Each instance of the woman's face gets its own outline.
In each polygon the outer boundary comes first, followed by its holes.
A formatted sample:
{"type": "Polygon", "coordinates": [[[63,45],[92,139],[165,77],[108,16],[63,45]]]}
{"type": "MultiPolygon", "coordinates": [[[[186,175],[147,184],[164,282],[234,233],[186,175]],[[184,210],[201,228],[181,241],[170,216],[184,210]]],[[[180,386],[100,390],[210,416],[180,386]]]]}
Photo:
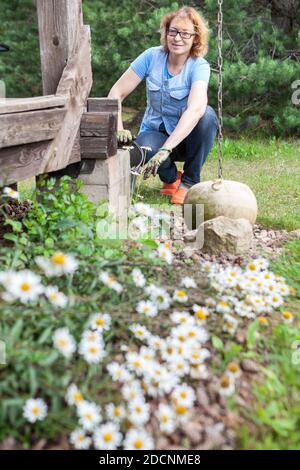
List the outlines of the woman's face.
{"type": "MultiPolygon", "coordinates": [[[[189,55],[195,39],[195,36],[191,36],[191,38],[183,38],[178,34],[175,36],[171,36],[167,33],[167,45],[170,53],[177,55],[189,55]]],[[[169,31],[177,32],[175,30],[182,32],[191,33],[195,33],[194,24],[187,18],[174,18],[171,22],[169,27],[169,31]]]]}

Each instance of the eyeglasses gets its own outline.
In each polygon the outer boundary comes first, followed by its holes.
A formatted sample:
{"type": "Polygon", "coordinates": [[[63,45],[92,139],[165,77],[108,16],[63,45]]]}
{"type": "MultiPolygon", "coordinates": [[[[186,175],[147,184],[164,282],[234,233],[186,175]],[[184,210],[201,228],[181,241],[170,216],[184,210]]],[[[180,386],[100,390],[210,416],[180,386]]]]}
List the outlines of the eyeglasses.
{"type": "Polygon", "coordinates": [[[178,33],[182,39],[189,39],[193,36],[197,34],[195,33],[191,33],[183,31],[178,31],[178,30],[174,28],[171,28],[167,30],[167,34],[172,37],[176,37],[178,33]]]}

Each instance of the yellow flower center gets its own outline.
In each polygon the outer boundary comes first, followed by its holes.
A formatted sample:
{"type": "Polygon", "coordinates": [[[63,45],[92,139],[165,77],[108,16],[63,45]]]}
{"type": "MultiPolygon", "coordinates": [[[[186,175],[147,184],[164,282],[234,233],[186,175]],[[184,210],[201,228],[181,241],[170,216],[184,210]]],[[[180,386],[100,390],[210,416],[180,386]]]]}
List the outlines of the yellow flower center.
{"type": "Polygon", "coordinates": [[[181,398],[186,398],[187,397],[187,393],[184,391],[183,390],[180,394],[181,398]]]}
{"type": "Polygon", "coordinates": [[[121,413],[121,411],[119,407],[116,407],[114,410],[114,416],[119,417],[121,413]]]}
{"type": "Polygon", "coordinates": [[[223,376],[221,379],[220,384],[222,388],[228,388],[230,384],[230,381],[228,377],[227,376],[223,376]]]}
{"type": "Polygon", "coordinates": [[[169,417],[165,415],[163,416],[162,416],[161,420],[163,423],[167,423],[169,421],[169,417]]]}
{"type": "Polygon", "coordinates": [[[104,319],[102,318],[97,318],[96,320],[96,324],[100,326],[103,326],[104,324],[104,319]]]}
{"type": "Polygon", "coordinates": [[[248,266],[249,269],[253,271],[254,271],[258,268],[257,267],[254,263],[250,263],[248,266]]]}
{"type": "Polygon", "coordinates": [[[259,324],[263,326],[267,325],[268,324],[268,320],[264,317],[260,317],[262,316],[258,317],[259,324]]]}
{"type": "Polygon", "coordinates": [[[39,407],[35,406],[32,408],[32,413],[36,415],[38,415],[40,411],[39,407]]]}
{"type": "Polygon", "coordinates": [[[21,290],[25,292],[29,291],[31,289],[31,285],[27,282],[23,282],[20,286],[21,290]]]}
{"type": "Polygon", "coordinates": [[[65,339],[62,338],[58,340],[58,344],[61,348],[62,347],[66,346],[67,343],[65,339]]]}
{"type": "Polygon", "coordinates": [[[96,353],[97,352],[97,348],[95,346],[91,346],[89,349],[90,352],[92,353],[96,353]]]}
{"type": "Polygon", "coordinates": [[[83,396],[82,396],[81,392],[76,392],[74,396],[74,401],[79,402],[83,400],[83,396]]]}
{"type": "Polygon", "coordinates": [[[180,297],[185,297],[186,296],[186,292],[182,290],[181,291],[177,291],[177,296],[180,297]]]}
{"type": "Polygon", "coordinates": [[[283,312],[282,314],[285,319],[289,319],[293,318],[293,314],[291,312],[287,311],[283,311],[283,312]]]}
{"type": "Polygon", "coordinates": [[[177,414],[179,415],[183,415],[187,412],[187,408],[181,405],[177,405],[175,409],[177,414]]]}
{"type": "Polygon", "coordinates": [[[54,264],[63,265],[65,262],[65,255],[62,253],[56,253],[52,256],[51,260],[54,264]]]}
{"type": "Polygon", "coordinates": [[[143,443],[140,439],[136,439],[133,444],[136,449],[141,449],[143,445],[143,443]]]}
{"type": "Polygon", "coordinates": [[[227,367],[230,372],[234,373],[238,372],[239,368],[238,364],[237,364],[233,362],[229,363],[227,367]]]}
{"type": "Polygon", "coordinates": [[[108,432],[103,434],[103,438],[105,442],[109,442],[111,441],[113,436],[112,435],[112,434],[108,432]]]}
{"type": "Polygon", "coordinates": [[[206,316],[203,310],[202,309],[198,309],[200,310],[197,310],[196,314],[197,318],[201,320],[205,320],[206,318],[206,316]]]}

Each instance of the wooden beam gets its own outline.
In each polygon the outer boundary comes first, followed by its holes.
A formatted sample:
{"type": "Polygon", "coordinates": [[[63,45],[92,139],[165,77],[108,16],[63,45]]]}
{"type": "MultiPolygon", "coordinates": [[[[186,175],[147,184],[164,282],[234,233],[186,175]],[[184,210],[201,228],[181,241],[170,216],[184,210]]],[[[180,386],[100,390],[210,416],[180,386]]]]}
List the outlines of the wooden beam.
{"type": "MultiPolygon", "coordinates": [[[[0,185],[2,186],[11,184],[21,180],[23,180],[39,174],[43,173],[43,162],[46,157],[49,146],[49,141],[41,142],[6,148],[0,150],[0,185]]],[[[73,149],[69,163],[74,163],[80,160],[80,149],[79,145],[73,146],[73,149]]],[[[79,143],[79,135],[77,141],[79,143]]]]}
{"type": "Polygon", "coordinates": [[[52,95],[45,96],[26,98],[8,98],[0,99],[0,115],[3,114],[16,113],[28,111],[32,111],[42,109],[46,109],[59,107],[63,107],[66,103],[66,99],[63,97],[52,95]]]}
{"type": "Polygon", "coordinates": [[[39,30],[41,64],[43,85],[43,93],[46,95],[51,94],[55,94],[64,69],[69,59],[75,55],[80,45],[79,39],[82,32],[83,23],[82,4],[82,0],[36,0],[39,30]]]}
{"type": "Polygon", "coordinates": [[[86,101],[89,95],[92,85],[91,52],[91,38],[89,26],[84,26],[82,30],[82,35],[80,41],[80,47],[74,57],[68,61],[63,73],[57,89],[57,95],[65,97],[67,101],[66,107],[67,111],[65,118],[56,137],[50,145],[43,163],[43,172],[55,171],[68,165],[72,152],[72,148],[75,143],[80,126],[81,118],[85,108],[86,101]]]}
{"type": "Polygon", "coordinates": [[[18,113],[6,114],[0,115],[0,148],[53,139],[57,134],[63,122],[66,112],[66,108],[55,108],[53,109],[48,109],[18,113]]]}
{"type": "Polygon", "coordinates": [[[81,138],[80,145],[82,158],[107,158],[116,154],[117,152],[117,113],[84,113],[82,117],[80,132],[81,138]]]}
{"type": "Polygon", "coordinates": [[[113,112],[118,113],[118,107],[119,105],[118,100],[114,99],[104,98],[89,98],[87,101],[87,111],[90,112],[113,112]]]}

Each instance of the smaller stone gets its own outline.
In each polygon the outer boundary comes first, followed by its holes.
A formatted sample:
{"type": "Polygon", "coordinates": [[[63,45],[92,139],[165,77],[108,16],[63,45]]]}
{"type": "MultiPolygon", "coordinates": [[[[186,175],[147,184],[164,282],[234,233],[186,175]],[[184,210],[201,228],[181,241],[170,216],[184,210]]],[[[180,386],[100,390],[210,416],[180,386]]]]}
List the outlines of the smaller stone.
{"type": "Polygon", "coordinates": [[[197,231],[198,230],[193,230],[186,232],[183,237],[184,241],[184,242],[189,243],[194,242],[196,241],[197,231]]]}
{"type": "Polygon", "coordinates": [[[261,369],[259,364],[254,361],[250,359],[244,359],[241,363],[241,367],[245,372],[258,373],[260,370],[261,369]]]}

